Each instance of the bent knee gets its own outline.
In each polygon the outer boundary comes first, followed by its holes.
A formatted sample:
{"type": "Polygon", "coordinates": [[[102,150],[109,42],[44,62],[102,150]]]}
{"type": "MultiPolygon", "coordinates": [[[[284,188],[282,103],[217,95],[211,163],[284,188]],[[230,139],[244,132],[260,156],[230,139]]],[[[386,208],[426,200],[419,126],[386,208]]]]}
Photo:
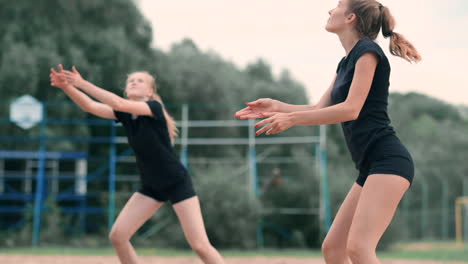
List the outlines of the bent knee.
{"type": "Polygon", "coordinates": [[[335,243],[331,241],[324,241],[321,248],[322,254],[324,258],[329,260],[334,259],[344,259],[346,256],[346,244],[340,243],[335,243]]]}
{"type": "Polygon", "coordinates": [[[109,239],[111,243],[115,245],[118,244],[125,243],[129,241],[131,236],[130,236],[126,233],[118,229],[112,229],[110,233],[109,234],[109,239]]]}
{"type": "Polygon", "coordinates": [[[360,241],[352,241],[354,240],[348,241],[348,242],[346,250],[347,255],[353,260],[356,261],[361,259],[365,259],[369,258],[369,256],[375,255],[375,250],[372,246],[360,241]]]}

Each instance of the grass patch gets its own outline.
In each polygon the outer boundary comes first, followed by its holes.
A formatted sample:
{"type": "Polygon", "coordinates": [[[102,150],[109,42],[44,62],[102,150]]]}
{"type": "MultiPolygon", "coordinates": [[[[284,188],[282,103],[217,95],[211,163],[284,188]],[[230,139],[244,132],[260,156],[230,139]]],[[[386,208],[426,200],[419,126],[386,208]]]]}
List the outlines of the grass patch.
{"type": "Polygon", "coordinates": [[[464,261],[468,262],[468,250],[458,249],[448,249],[444,250],[417,250],[395,251],[383,252],[379,254],[379,257],[390,259],[403,259],[422,260],[445,261],[464,261]]]}
{"type": "MultiPolygon", "coordinates": [[[[464,261],[468,262],[468,247],[462,247],[450,246],[450,244],[441,244],[444,246],[426,246],[418,247],[411,243],[411,246],[403,246],[399,245],[388,251],[378,252],[379,257],[387,259],[403,259],[422,260],[445,261],[464,261]]],[[[86,249],[70,248],[44,247],[38,248],[26,248],[0,249],[0,254],[31,255],[79,255],[83,256],[110,255],[115,255],[113,248],[90,248],[86,249]]],[[[316,258],[321,258],[321,254],[319,250],[299,250],[289,249],[285,250],[271,249],[264,249],[262,250],[221,250],[221,254],[226,257],[293,257],[316,258]]],[[[195,256],[194,252],[189,250],[158,249],[150,248],[141,248],[137,250],[139,255],[146,256],[163,256],[168,257],[172,256],[185,257],[190,257],[195,256]]]]}
{"type": "Polygon", "coordinates": [[[379,254],[382,258],[403,259],[425,260],[444,261],[464,261],[468,262],[468,246],[458,244],[451,242],[430,241],[426,242],[402,243],[394,245],[391,250],[379,254]]]}
{"type": "MultiPolygon", "coordinates": [[[[113,248],[79,248],[66,248],[44,247],[40,247],[38,248],[22,248],[0,249],[0,254],[23,255],[78,255],[85,256],[108,255],[115,255],[113,248]]],[[[257,256],[274,257],[321,257],[321,253],[316,250],[291,250],[266,249],[262,250],[250,250],[246,251],[242,250],[220,250],[224,257],[253,257],[257,256]]],[[[139,255],[146,256],[175,256],[179,257],[190,256],[195,256],[194,252],[190,250],[162,249],[146,248],[139,248],[137,251],[139,255]]]]}

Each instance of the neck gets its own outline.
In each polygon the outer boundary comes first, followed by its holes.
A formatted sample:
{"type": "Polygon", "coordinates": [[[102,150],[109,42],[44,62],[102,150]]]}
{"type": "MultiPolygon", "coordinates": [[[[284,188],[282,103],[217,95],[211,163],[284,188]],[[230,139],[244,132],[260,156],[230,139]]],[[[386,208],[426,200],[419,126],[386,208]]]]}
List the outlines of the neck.
{"type": "Polygon", "coordinates": [[[349,53],[356,44],[360,39],[355,32],[344,32],[338,35],[341,43],[346,52],[346,56],[348,56],[349,53]]]}
{"type": "Polygon", "coordinates": [[[150,98],[146,96],[141,96],[143,97],[135,97],[129,98],[130,100],[135,101],[149,101],[150,98]]]}
{"type": "Polygon", "coordinates": [[[161,100],[160,96],[156,93],[151,97],[153,100],[161,101],[161,100]]]}

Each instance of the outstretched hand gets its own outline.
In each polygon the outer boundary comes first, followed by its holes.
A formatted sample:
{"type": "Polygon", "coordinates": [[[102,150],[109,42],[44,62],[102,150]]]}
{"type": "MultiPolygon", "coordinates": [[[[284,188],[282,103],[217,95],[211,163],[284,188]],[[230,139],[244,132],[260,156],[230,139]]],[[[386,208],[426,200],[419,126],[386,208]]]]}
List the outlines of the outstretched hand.
{"type": "Polygon", "coordinates": [[[291,113],[266,112],[261,114],[267,118],[259,122],[255,126],[255,128],[262,127],[256,133],[256,137],[264,133],[267,135],[276,134],[286,130],[295,125],[291,113]]]}
{"type": "Polygon", "coordinates": [[[59,72],[58,72],[53,68],[51,68],[50,78],[51,84],[52,86],[57,87],[63,89],[65,89],[73,86],[69,83],[66,79],[66,78],[62,72],[63,72],[63,67],[60,63],[58,66],[59,72]]]}
{"type": "Polygon", "coordinates": [[[75,66],[73,66],[72,69],[72,71],[64,70],[62,71],[67,81],[68,82],[73,85],[77,87],[81,87],[84,81],[84,80],[81,75],[77,70],[75,66]]]}
{"type": "Polygon", "coordinates": [[[255,101],[246,103],[247,107],[240,110],[236,112],[235,117],[241,119],[257,119],[267,117],[262,113],[267,112],[277,112],[279,107],[280,102],[279,101],[268,98],[262,98],[255,101]]]}

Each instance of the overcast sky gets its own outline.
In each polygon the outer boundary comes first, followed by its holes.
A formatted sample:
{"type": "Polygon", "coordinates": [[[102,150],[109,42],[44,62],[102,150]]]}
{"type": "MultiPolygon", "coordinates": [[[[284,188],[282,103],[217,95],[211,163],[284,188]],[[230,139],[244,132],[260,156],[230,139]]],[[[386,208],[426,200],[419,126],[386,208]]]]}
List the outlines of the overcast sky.
{"type": "MultiPolygon", "coordinates": [[[[271,64],[275,74],[286,68],[291,72],[295,79],[304,84],[312,101],[317,101],[329,85],[335,72],[337,64],[345,53],[336,35],[328,33],[324,29],[329,10],[335,7],[338,1],[290,0],[238,0],[234,1],[218,0],[136,0],[142,12],[152,24],[154,35],[154,46],[167,51],[173,43],[187,37],[193,39],[199,48],[205,51],[211,50],[242,68],[247,64],[261,57],[271,64]]],[[[378,41],[386,52],[392,66],[391,91],[416,91],[428,94],[448,102],[468,105],[468,0],[409,0],[380,1],[389,7],[398,22],[395,31],[405,35],[418,49],[423,57],[423,61],[417,64],[410,64],[402,59],[390,55],[388,51],[388,40],[379,37],[378,41]]]]}

